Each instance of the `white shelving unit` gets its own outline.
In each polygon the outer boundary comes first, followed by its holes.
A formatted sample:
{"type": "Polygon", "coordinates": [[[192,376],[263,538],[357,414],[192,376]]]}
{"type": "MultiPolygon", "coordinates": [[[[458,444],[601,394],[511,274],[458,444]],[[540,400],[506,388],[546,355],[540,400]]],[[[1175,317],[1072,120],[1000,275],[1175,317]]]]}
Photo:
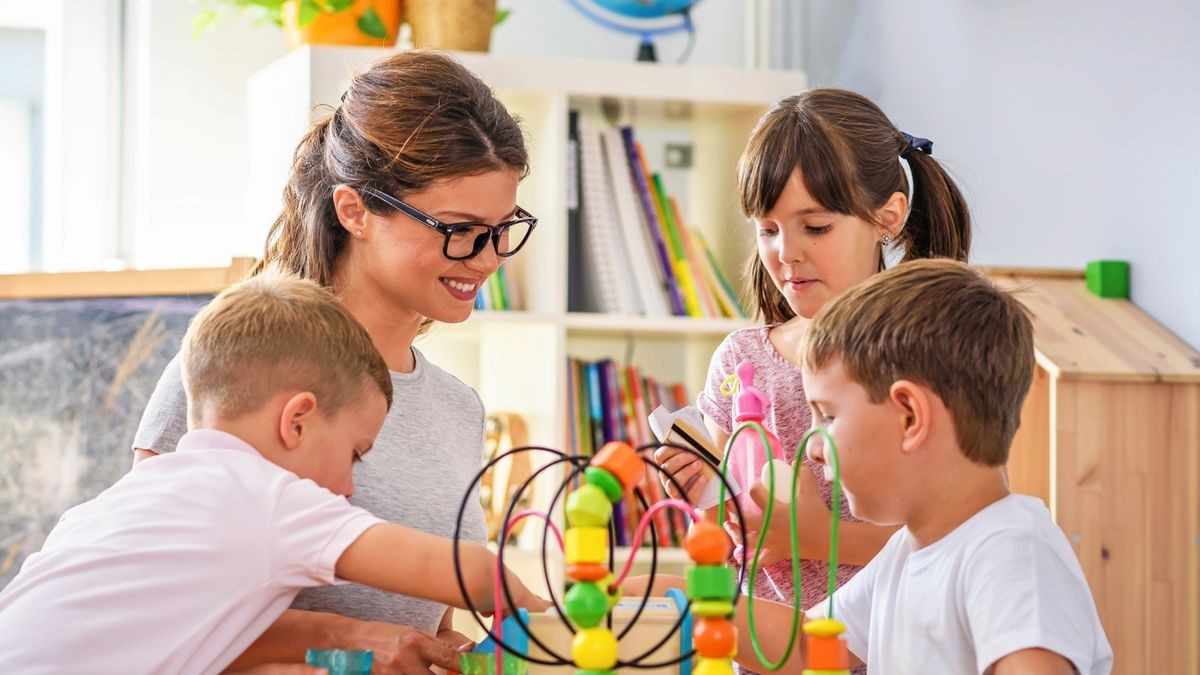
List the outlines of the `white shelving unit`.
{"type": "MultiPolygon", "coordinates": [[[[567,312],[568,246],[567,208],[568,110],[577,109],[595,124],[605,124],[602,110],[619,103],[622,123],[631,123],[646,146],[652,168],[663,169],[658,141],[684,139],[693,146],[691,169],[663,172],[670,192],[678,195],[691,226],[701,229],[723,271],[735,285],[754,240],[736,206],[736,163],[754,124],[774,102],[806,88],[804,73],[589,61],[528,59],[459,52],[453,55],[493,87],[510,110],[520,118],[528,136],[532,170],[519,189],[518,202],[541,219],[528,246],[508,263],[509,276],[521,286],[526,312],[479,312],[463,325],[438,325],[417,344],[431,359],[478,390],[489,410],[512,410],[524,416],[533,442],[563,449],[567,435],[566,363],[568,355],[591,359],[607,357],[639,364],[647,373],[665,381],[682,381],[693,395],[702,387],[711,354],[725,335],[750,321],[605,315],[567,312]]],[[[254,76],[249,84],[250,145],[249,222],[263,223],[262,231],[247,232],[246,250],[256,251],[278,209],[295,144],[324,106],[337,106],[352,71],[362,71],[389,51],[369,48],[307,47],[296,50],[254,76]]],[[[548,471],[540,494],[552,492],[559,479],[548,471]]]]}

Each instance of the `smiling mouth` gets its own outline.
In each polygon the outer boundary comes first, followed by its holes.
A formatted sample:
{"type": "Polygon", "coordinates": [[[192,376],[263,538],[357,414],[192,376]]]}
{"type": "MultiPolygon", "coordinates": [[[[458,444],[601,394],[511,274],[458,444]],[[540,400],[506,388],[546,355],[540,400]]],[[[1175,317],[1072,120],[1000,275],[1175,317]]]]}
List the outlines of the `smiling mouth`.
{"type": "Polygon", "coordinates": [[[815,279],[805,279],[797,278],[795,279],[788,279],[786,283],[790,287],[797,290],[802,290],[810,287],[819,281],[815,279]]]}
{"type": "Polygon", "coordinates": [[[439,280],[456,298],[463,299],[474,299],[477,290],[482,283],[476,282],[466,282],[450,279],[443,278],[439,280]]]}

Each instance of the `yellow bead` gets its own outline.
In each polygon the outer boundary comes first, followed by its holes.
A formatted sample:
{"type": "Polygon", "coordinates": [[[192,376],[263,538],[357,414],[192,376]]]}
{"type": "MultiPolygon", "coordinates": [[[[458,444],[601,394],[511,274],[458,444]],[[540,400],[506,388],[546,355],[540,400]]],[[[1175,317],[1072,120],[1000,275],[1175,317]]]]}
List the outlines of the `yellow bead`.
{"type": "Polygon", "coordinates": [[[733,612],[733,606],[731,602],[714,600],[707,600],[705,601],[693,601],[691,605],[691,611],[695,616],[702,617],[729,617],[733,612]]]}
{"type": "Polygon", "coordinates": [[[589,563],[602,564],[607,561],[608,545],[608,529],[598,527],[573,527],[567,529],[565,540],[565,564],[570,565],[581,563],[589,563]]]}
{"type": "Polygon", "coordinates": [[[845,632],[846,628],[844,624],[838,620],[826,618],[806,622],[803,626],[803,631],[806,635],[824,637],[835,637],[845,632]]]}
{"type": "Polygon", "coordinates": [[[698,657],[693,671],[693,675],[733,675],[732,659],[727,658],[712,658],[698,657]]]}
{"type": "Polygon", "coordinates": [[[572,656],[577,668],[584,670],[600,671],[612,669],[616,664],[618,653],[617,640],[611,631],[603,627],[597,627],[578,630],[572,642],[572,656]]]}

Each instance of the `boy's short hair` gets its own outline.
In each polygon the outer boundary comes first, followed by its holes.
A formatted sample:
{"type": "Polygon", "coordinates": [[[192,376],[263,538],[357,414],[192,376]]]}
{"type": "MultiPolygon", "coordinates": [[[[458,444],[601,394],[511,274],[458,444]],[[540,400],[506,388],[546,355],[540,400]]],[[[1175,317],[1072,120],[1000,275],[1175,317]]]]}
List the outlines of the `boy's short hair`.
{"type": "Polygon", "coordinates": [[[324,414],[331,414],[360,399],[372,384],[385,396],[390,410],[393,391],[389,369],[365,330],[331,292],[311,281],[277,271],[267,271],[227,288],[193,318],[183,340],[181,359],[184,386],[192,414],[213,414],[232,419],[260,408],[281,390],[313,391],[324,414]]]}
{"type": "Polygon", "coordinates": [[[1022,404],[1031,384],[1034,364],[1033,328],[1028,312],[1020,302],[965,265],[947,258],[907,262],[872,277],[827,304],[814,318],[807,331],[801,350],[801,361],[810,369],[820,368],[839,357],[850,377],[864,386],[875,404],[886,400],[892,383],[903,379],[926,385],[941,398],[953,418],[957,440],[967,459],[990,466],[1004,465],[1020,419],[1022,404]]]}

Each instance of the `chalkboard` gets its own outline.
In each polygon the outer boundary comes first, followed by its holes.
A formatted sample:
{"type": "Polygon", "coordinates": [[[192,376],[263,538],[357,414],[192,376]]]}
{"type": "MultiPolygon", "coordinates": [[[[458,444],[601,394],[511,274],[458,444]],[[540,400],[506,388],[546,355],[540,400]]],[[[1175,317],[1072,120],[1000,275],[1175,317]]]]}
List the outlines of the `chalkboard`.
{"type": "Polygon", "coordinates": [[[40,549],[45,537],[66,509],[96,496],[129,470],[132,460],[131,443],[143,410],[164,367],[177,351],[189,320],[212,296],[160,297],[0,301],[0,589],[14,577],[26,556],[40,549]]]}

